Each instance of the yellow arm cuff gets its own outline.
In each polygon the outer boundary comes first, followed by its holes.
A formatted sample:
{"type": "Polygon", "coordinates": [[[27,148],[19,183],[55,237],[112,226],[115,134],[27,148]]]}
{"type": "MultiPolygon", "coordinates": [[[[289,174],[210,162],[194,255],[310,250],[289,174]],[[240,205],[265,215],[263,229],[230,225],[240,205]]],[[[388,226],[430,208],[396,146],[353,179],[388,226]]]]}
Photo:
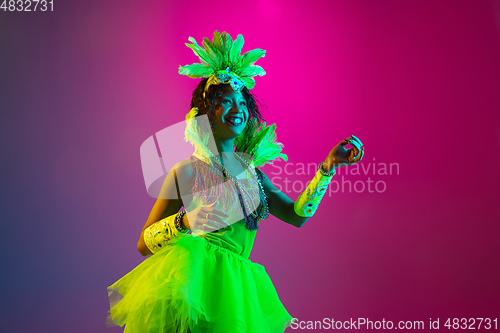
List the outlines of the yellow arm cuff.
{"type": "Polygon", "coordinates": [[[318,170],[315,176],[304,191],[297,199],[294,204],[294,210],[296,214],[302,217],[309,217],[313,216],[329,185],[333,176],[324,176],[318,170]]]}
{"type": "Polygon", "coordinates": [[[163,248],[168,245],[170,240],[178,235],[179,231],[176,229],[174,224],[177,214],[175,214],[154,223],[147,228],[145,230],[143,234],[145,243],[148,248],[153,254],[159,251],[163,248]]]}

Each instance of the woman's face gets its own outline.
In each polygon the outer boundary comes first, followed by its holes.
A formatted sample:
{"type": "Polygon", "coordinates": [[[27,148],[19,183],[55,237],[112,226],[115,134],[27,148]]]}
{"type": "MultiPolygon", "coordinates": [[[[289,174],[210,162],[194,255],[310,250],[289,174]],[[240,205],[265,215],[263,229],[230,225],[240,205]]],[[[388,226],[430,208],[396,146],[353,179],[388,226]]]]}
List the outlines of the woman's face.
{"type": "Polygon", "coordinates": [[[237,93],[233,90],[231,86],[228,86],[223,92],[216,106],[215,122],[216,126],[214,135],[220,139],[229,139],[236,138],[243,130],[248,122],[249,114],[246,101],[241,92],[237,93]]]}

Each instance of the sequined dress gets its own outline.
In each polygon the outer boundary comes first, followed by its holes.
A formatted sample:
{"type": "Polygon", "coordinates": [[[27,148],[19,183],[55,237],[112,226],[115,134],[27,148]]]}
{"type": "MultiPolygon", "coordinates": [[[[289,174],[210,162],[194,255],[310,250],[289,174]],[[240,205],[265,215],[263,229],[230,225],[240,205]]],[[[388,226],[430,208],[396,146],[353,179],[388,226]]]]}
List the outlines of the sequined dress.
{"type": "MultiPolygon", "coordinates": [[[[125,325],[124,333],[208,332],[229,333],[275,333],[282,332],[290,325],[293,318],[284,307],[268,274],[263,266],[249,260],[257,230],[250,230],[246,227],[244,219],[237,219],[243,216],[242,206],[237,204],[230,207],[224,207],[225,203],[238,203],[236,191],[227,191],[226,187],[222,193],[235,196],[218,202],[219,208],[230,215],[229,221],[236,221],[229,226],[217,231],[198,235],[194,234],[181,234],[173,239],[170,244],[146,259],[139,265],[108,288],[110,308],[106,326],[125,325]]],[[[250,197],[254,197],[258,190],[256,177],[247,169],[243,179],[237,177],[247,204],[247,209],[252,210],[250,197]]],[[[186,209],[188,212],[201,205],[207,205],[213,196],[213,191],[220,191],[221,187],[213,186],[208,190],[199,188],[186,209]]],[[[195,158],[192,162],[199,167],[203,167],[202,161],[195,158]]]]}

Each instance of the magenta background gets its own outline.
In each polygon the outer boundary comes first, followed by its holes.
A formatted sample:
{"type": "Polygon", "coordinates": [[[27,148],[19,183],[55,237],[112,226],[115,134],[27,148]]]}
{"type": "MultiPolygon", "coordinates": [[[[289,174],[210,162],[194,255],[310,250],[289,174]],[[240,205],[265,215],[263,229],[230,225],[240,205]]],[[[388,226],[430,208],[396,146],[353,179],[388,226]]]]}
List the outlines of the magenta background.
{"type": "MultiPolygon", "coordinates": [[[[191,35],[199,41],[216,30],[245,35],[244,51],[259,47],[267,50],[267,56],[258,62],[269,74],[257,78],[255,93],[267,103],[266,120],[277,123],[278,136],[292,162],[321,162],[333,146],[352,133],[362,140],[367,150],[362,163],[399,163],[400,175],[370,177],[386,182],[385,193],[338,193],[324,199],[316,215],[300,230],[272,218],[261,224],[251,259],[265,266],[288,312],[301,320],[367,318],[374,320],[423,320],[427,327],[429,319],[456,317],[499,317],[500,275],[499,255],[500,77],[500,1],[383,1],[305,1],[263,0],[255,2],[216,1],[109,1],[55,2],[55,12],[0,13],[0,98],[2,146],[1,318],[2,332],[122,332],[122,328],[105,328],[104,323],[109,307],[106,288],[145,259],[136,251],[137,238],[155,200],[146,194],[139,157],[139,146],[153,133],[182,120],[189,109],[190,95],[197,81],[176,74],[178,67],[198,60],[184,44],[191,35]]],[[[292,176],[288,179],[307,181],[313,176],[292,176]]],[[[346,177],[351,181],[368,179],[363,175],[346,177]]],[[[299,193],[287,193],[294,201],[299,193]]]]}

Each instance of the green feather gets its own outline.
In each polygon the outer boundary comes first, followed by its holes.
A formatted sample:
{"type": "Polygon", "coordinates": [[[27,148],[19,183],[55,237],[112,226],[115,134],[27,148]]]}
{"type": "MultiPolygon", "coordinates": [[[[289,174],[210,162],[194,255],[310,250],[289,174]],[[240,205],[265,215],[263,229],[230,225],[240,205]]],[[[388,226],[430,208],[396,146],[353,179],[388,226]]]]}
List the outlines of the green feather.
{"type": "Polygon", "coordinates": [[[220,49],[221,47],[221,43],[222,41],[220,33],[216,30],[214,32],[213,39],[213,43],[216,48],[220,49]]]}
{"type": "Polygon", "coordinates": [[[223,53],[224,57],[225,67],[231,67],[231,63],[229,58],[229,54],[232,44],[232,39],[230,35],[228,33],[224,32],[223,31],[224,42],[225,48],[223,53]]]}
{"type": "Polygon", "coordinates": [[[241,66],[245,67],[252,64],[258,60],[260,58],[265,56],[266,51],[261,49],[254,49],[243,54],[241,66]]]}
{"type": "Polygon", "coordinates": [[[211,63],[211,59],[210,58],[207,54],[205,50],[201,47],[200,47],[194,38],[190,37],[188,39],[194,44],[190,44],[186,43],[187,46],[192,49],[195,54],[196,55],[203,61],[207,63],[211,63]]]}
{"type": "Polygon", "coordinates": [[[255,84],[255,80],[250,76],[240,76],[240,78],[243,82],[244,84],[249,90],[254,88],[255,84]]]}
{"type": "Polygon", "coordinates": [[[266,73],[262,67],[257,65],[251,65],[244,68],[243,69],[241,73],[242,75],[249,76],[262,76],[266,74],[266,73]]]}
{"type": "Polygon", "coordinates": [[[186,115],[185,119],[187,120],[195,117],[198,113],[198,108],[194,107],[194,109],[193,107],[187,115],[186,115]]]}
{"type": "Polygon", "coordinates": [[[208,153],[207,143],[208,144],[210,138],[208,133],[204,132],[200,133],[200,129],[197,124],[197,120],[194,119],[198,112],[198,108],[192,108],[186,116],[186,120],[185,139],[184,137],[185,142],[189,142],[188,141],[196,147],[200,148],[208,153]]]}
{"type": "Polygon", "coordinates": [[[214,35],[214,43],[220,51],[222,55],[225,51],[225,42],[224,40],[225,38],[223,34],[217,32],[217,36],[215,37],[214,35]]]}
{"type": "Polygon", "coordinates": [[[179,66],[179,71],[178,69],[179,74],[184,75],[186,75],[192,78],[198,78],[210,76],[214,71],[213,67],[197,63],[192,64],[184,66],[179,66]]]}
{"type": "Polygon", "coordinates": [[[202,44],[204,48],[206,53],[210,58],[213,63],[214,60],[214,53],[212,48],[210,44],[211,44],[209,40],[207,38],[203,38],[203,42],[202,44]]]}
{"type": "MultiPolygon", "coordinates": [[[[214,46],[213,47],[213,42],[211,42],[208,38],[204,37],[203,40],[203,44],[205,45],[209,45],[212,49],[214,46]]],[[[206,49],[206,46],[205,47],[206,49]]]]}
{"type": "Polygon", "coordinates": [[[212,64],[214,68],[218,68],[219,58],[220,58],[220,54],[217,49],[215,49],[212,42],[210,42],[205,36],[204,40],[203,45],[207,54],[211,59],[211,64],[212,64]]]}
{"type": "Polygon", "coordinates": [[[212,51],[213,56],[213,60],[212,64],[215,70],[219,70],[222,66],[222,58],[223,58],[221,53],[220,50],[215,47],[214,43],[209,43],[211,44],[207,44],[209,49],[212,51]]]}
{"type": "Polygon", "coordinates": [[[224,32],[223,35],[225,38],[225,43],[226,51],[230,52],[228,51],[231,49],[232,43],[232,38],[228,33],[224,32]]]}
{"type": "Polygon", "coordinates": [[[225,51],[225,45],[223,35],[221,34],[217,31],[215,31],[214,34],[214,41],[213,39],[214,48],[218,50],[219,54],[219,56],[217,70],[221,70],[227,68],[224,57],[225,51]]]}
{"type": "Polygon", "coordinates": [[[242,35],[240,34],[239,34],[236,39],[233,43],[229,54],[229,58],[231,63],[236,64],[240,61],[241,55],[241,51],[244,43],[244,39],[242,35]]]}

